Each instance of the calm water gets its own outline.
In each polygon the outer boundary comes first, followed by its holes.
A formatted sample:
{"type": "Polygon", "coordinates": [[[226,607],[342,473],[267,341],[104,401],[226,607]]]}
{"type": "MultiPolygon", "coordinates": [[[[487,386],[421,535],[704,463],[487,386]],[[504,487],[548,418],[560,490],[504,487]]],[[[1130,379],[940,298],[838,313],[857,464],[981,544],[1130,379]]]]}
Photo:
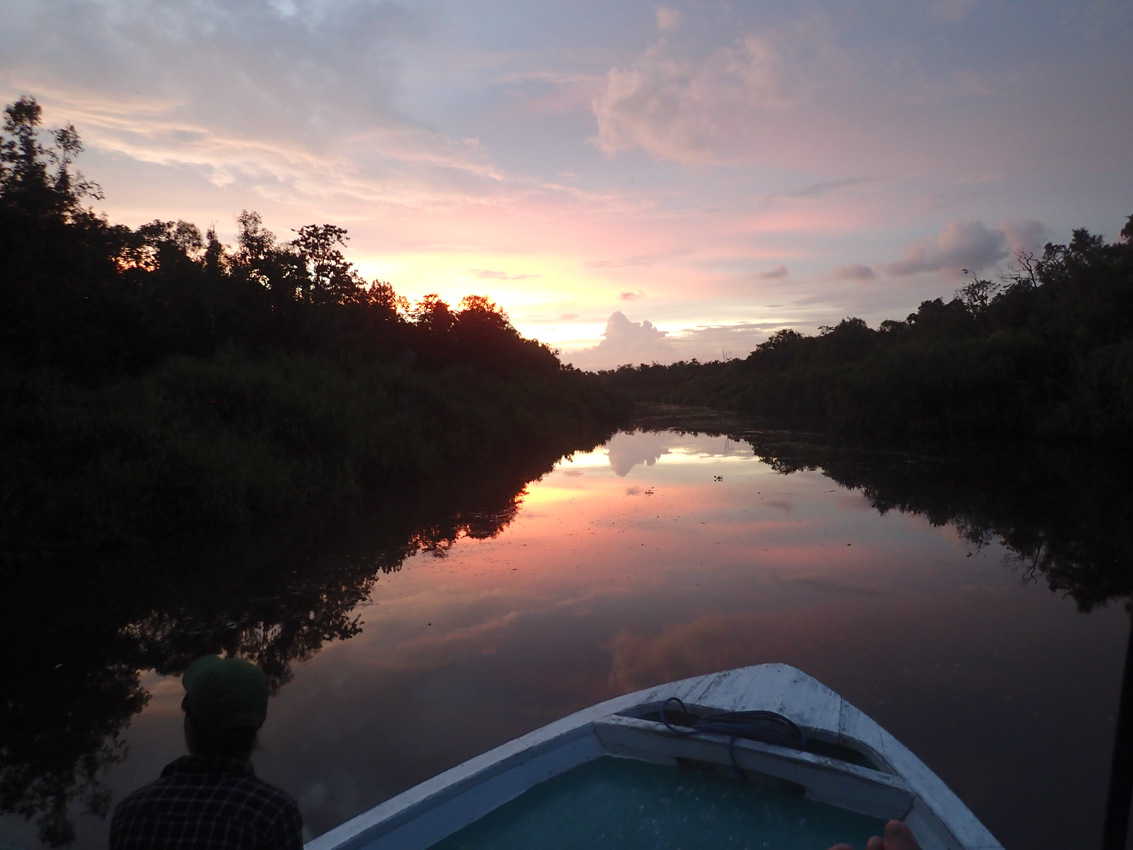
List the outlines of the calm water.
{"type": "MultiPolygon", "coordinates": [[[[57,638],[28,642],[28,659],[10,693],[45,758],[45,764],[4,765],[5,806],[24,802],[47,824],[73,823],[80,849],[105,844],[106,821],[83,812],[85,795],[96,810],[148,780],[182,751],[178,675],[197,653],[227,647],[261,658],[278,686],[256,760],[258,773],[297,796],[311,836],[467,757],[585,705],[658,682],[772,660],[798,665],[854,702],[920,755],[1009,847],[1098,847],[1129,619],[1126,609],[1128,530],[1104,512],[1129,513],[1098,489],[1095,475],[1074,490],[1051,464],[1027,462],[1006,482],[1005,460],[930,461],[897,455],[855,454],[774,441],[661,431],[618,434],[602,447],[564,459],[537,481],[491,487],[444,519],[410,519],[366,542],[335,547],[292,532],[262,565],[211,555],[205,591],[171,590],[169,603],[128,603],[96,581],[53,613],[57,638]],[[54,703],[74,700],[52,721],[32,699],[60,680],[54,703]],[[101,745],[92,779],[76,782],[59,779],[101,745]],[[125,750],[106,749],[117,728],[125,750]]],[[[0,837],[13,846],[39,847],[36,826],[10,814],[0,819],[0,837]]]]}

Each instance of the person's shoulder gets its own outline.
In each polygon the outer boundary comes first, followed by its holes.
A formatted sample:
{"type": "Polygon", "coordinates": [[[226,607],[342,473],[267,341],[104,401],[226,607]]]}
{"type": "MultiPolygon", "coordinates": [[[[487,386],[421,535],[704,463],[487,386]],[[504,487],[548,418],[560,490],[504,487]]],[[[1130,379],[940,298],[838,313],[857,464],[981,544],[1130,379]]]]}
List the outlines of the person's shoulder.
{"type": "Polygon", "coordinates": [[[284,790],[253,774],[249,774],[240,778],[239,782],[247,793],[255,797],[263,806],[281,810],[292,810],[298,813],[298,804],[294,797],[284,790]]]}
{"type": "Polygon", "coordinates": [[[245,798],[246,812],[259,824],[258,828],[275,836],[282,848],[302,847],[302,818],[297,801],[289,793],[254,775],[241,777],[241,785],[245,798]]]}
{"type": "Polygon", "coordinates": [[[159,792],[161,783],[160,778],[141,786],[124,796],[115,806],[115,812],[127,810],[144,802],[152,797],[159,792]]]}
{"type": "Polygon", "coordinates": [[[158,779],[150,782],[127,794],[114,805],[110,820],[111,844],[114,845],[115,836],[123,830],[130,830],[137,822],[146,820],[155,806],[160,806],[165,794],[162,781],[158,779]]]}

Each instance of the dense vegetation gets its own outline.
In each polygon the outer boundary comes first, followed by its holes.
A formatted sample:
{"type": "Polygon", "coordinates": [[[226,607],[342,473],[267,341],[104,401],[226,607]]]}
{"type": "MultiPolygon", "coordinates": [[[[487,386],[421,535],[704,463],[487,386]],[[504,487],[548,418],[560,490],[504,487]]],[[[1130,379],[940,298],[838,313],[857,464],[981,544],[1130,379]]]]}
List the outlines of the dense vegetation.
{"type": "Polygon", "coordinates": [[[813,427],[841,434],[893,440],[1042,439],[1120,440],[1133,431],[1133,215],[1116,243],[1106,244],[1101,237],[1078,229],[1068,245],[1047,244],[1041,257],[1021,256],[1016,272],[999,283],[973,277],[951,301],[927,300],[903,321],[887,320],[874,330],[859,318],[847,318],[812,337],[781,329],[743,361],[627,366],[603,374],[609,387],[644,401],[717,406],[764,417],[787,425],[813,427]]]}
{"type": "Polygon", "coordinates": [[[185,221],[154,221],[134,229],[110,223],[87,206],[100,191],[73,168],[82,144],[73,126],[54,131],[45,141],[39,104],[25,97],[7,108],[0,154],[0,281],[5,309],[0,328],[1,462],[6,470],[0,497],[0,559],[23,558],[61,547],[121,545],[190,532],[202,523],[232,527],[348,501],[396,482],[443,476],[492,461],[500,454],[537,441],[567,451],[608,427],[620,408],[591,376],[563,366],[547,346],[519,335],[502,311],[485,297],[469,296],[455,310],[433,294],[411,306],[384,282],[365,283],[344,255],[347,231],[330,224],[301,226],[290,241],[279,242],[253,211],[240,214],[238,244],[232,249],[185,221]]]}

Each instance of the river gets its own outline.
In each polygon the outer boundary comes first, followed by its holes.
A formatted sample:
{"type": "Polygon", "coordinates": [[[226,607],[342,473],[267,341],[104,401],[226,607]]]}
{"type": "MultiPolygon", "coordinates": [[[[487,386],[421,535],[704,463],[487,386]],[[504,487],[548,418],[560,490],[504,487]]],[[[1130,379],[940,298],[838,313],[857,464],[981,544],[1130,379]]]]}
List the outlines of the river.
{"type": "Polygon", "coordinates": [[[20,847],[46,846],[37,834],[81,848],[105,846],[107,808],[182,752],[179,672],[197,653],[225,648],[261,659],[276,688],[255,760],[258,773],[298,798],[309,837],[474,754],[583,706],[658,682],[773,660],[799,666],[869,713],[931,766],[1008,847],[1054,848],[1099,846],[1129,620],[1128,527],[1129,506],[1079,458],[936,457],[832,448],[784,434],[620,431],[604,445],[563,458],[537,479],[490,486],[442,517],[405,519],[377,536],[352,530],[341,546],[291,529],[276,555],[248,567],[246,553],[210,554],[208,569],[172,585],[162,603],[127,603],[98,580],[61,602],[13,692],[36,744],[3,767],[6,809],[22,804],[34,818],[0,817],[2,841],[20,847]]]}

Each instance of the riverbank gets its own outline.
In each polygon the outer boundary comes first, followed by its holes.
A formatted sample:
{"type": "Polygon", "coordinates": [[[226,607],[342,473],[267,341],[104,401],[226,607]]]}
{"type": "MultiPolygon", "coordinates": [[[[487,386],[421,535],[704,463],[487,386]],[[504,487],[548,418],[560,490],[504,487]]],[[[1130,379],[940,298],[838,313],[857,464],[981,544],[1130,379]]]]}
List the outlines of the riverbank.
{"type": "Polygon", "coordinates": [[[321,357],[282,352],[254,355],[230,348],[207,357],[173,357],[145,374],[94,387],[84,386],[49,372],[5,372],[0,379],[6,413],[0,425],[0,460],[6,468],[3,517],[0,521],[0,558],[3,562],[75,552],[146,545],[173,537],[193,537],[199,527],[237,530],[380,497],[381,493],[464,476],[518,451],[537,447],[556,456],[602,440],[622,414],[623,405],[586,376],[568,371],[502,375],[457,365],[428,371],[397,362],[346,367],[321,357]]]}
{"type": "Polygon", "coordinates": [[[1020,256],[1015,271],[1001,282],[973,278],[950,300],[928,299],[903,319],[888,319],[871,328],[863,319],[848,317],[810,337],[791,328],[780,328],[745,358],[718,362],[626,365],[600,374],[610,388],[639,402],[704,405],[762,418],[777,426],[821,431],[832,437],[914,444],[922,440],[953,444],[982,441],[1123,444],[1133,425],[1133,332],[1127,318],[1133,310],[1133,216],[1114,243],[1079,229],[1067,245],[1047,244],[1041,257],[1020,256]]]}

